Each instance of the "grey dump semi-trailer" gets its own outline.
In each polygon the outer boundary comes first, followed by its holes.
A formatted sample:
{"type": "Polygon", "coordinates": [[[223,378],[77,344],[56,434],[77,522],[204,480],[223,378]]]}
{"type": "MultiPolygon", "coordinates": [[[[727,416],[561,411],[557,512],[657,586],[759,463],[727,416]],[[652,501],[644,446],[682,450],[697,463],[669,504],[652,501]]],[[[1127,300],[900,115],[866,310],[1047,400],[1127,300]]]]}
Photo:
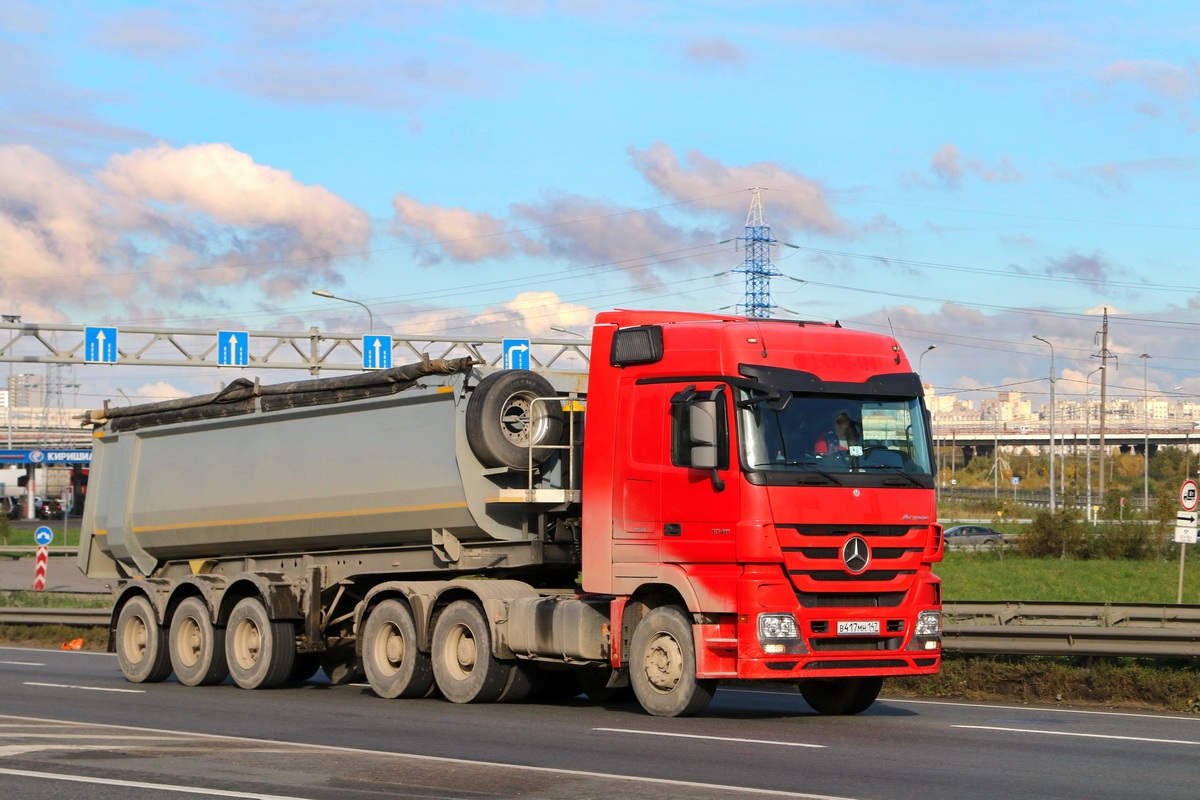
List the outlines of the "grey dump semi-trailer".
{"type": "Polygon", "coordinates": [[[607,603],[571,597],[579,565],[578,481],[583,375],[505,371],[481,375],[468,358],[428,360],[392,370],[266,386],[238,379],[216,395],[89,412],[96,439],[78,564],[89,577],[113,579],[116,598],[110,643],[128,680],[161,681],[174,672],[181,682],[196,685],[220,682],[228,675],[245,688],[267,688],[324,670],[335,683],[367,676],[378,693],[391,697],[428,694],[438,668],[437,687],[455,702],[516,699],[545,678],[545,663],[570,664],[599,693],[611,679],[605,633],[607,603]],[[433,646],[451,657],[430,657],[433,646]]]}

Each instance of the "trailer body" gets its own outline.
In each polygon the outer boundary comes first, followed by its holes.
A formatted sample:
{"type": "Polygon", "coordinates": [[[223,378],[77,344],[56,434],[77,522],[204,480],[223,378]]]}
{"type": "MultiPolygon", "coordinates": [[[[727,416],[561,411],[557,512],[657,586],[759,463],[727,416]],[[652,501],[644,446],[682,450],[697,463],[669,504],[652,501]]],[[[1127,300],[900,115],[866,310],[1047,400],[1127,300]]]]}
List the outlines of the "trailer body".
{"type": "Polygon", "coordinates": [[[383,697],[423,696],[436,689],[453,702],[511,701],[551,683],[599,697],[632,690],[647,712],[670,717],[700,712],[722,679],[760,679],[795,683],[819,712],[855,713],[871,705],[885,676],[936,672],[940,657],[940,585],[931,568],[942,556],[941,531],[935,520],[931,439],[919,382],[895,340],[834,325],[666,312],[616,311],[597,316],[588,374],[489,370],[466,359],[429,361],[376,373],[265,386],[239,380],[214,396],[92,412],[96,438],[79,558],[85,574],[115,580],[112,644],[130,681],[177,679],[196,686],[232,678],[244,688],[262,688],[309,677],[320,667],[337,683],[363,674],[383,697]]]}

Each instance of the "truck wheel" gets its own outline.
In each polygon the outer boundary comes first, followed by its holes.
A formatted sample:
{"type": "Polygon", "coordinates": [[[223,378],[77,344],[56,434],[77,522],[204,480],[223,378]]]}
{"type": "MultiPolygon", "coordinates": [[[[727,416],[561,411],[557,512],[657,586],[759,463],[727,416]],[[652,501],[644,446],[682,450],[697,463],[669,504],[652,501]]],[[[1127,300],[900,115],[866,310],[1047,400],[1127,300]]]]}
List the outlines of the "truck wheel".
{"type": "Polygon", "coordinates": [[[847,677],[832,679],[812,679],[799,682],[799,689],[804,699],[814,710],[823,715],[853,715],[863,712],[874,703],[882,686],[883,679],[878,677],[847,677]]]}
{"type": "Polygon", "coordinates": [[[227,623],[225,644],[229,669],[237,685],[246,689],[265,689],[274,688],[285,682],[291,672],[296,655],[293,625],[289,622],[271,622],[262,601],[248,596],[236,604],[227,623]]]}
{"type": "Polygon", "coordinates": [[[407,605],[397,600],[385,600],[372,610],[365,625],[363,637],[363,665],[371,688],[380,696],[386,698],[410,698],[427,696],[434,680],[430,656],[418,650],[415,624],[407,605]]]}
{"type": "Polygon", "coordinates": [[[125,603],[118,617],[115,642],[120,669],[127,680],[136,683],[150,683],[163,681],[171,674],[172,668],[164,631],[158,624],[155,612],[149,600],[142,596],[135,596],[125,603]]]}
{"type": "Polygon", "coordinates": [[[666,717],[693,716],[704,710],[712,700],[717,681],[709,679],[701,680],[696,677],[696,663],[692,628],[684,612],[675,606],[662,606],[653,609],[641,620],[634,632],[630,654],[630,681],[639,702],[649,714],[666,717]]]}
{"type": "Polygon", "coordinates": [[[180,683],[190,686],[214,685],[223,681],[229,673],[225,655],[224,631],[215,629],[207,606],[199,597],[189,597],[181,602],[172,616],[168,638],[171,664],[180,683]]]}
{"type": "Polygon", "coordinates": [[[467,600],[458,600],[447,606],[438,619],[433,632],[432,664],[437,686],[448,700],[457,703],[478,703],[493,702],[501,696],[510,678],[509,665],[502,663],[492,655],[490,631],[482,610],[477,603],[467,600]]]}
{"type": "Polygon", "coordinates": [[[332,685],[345,685],[359,681],[365,676],[358,661],[354,646],[337,646],[328,649],[323,653],[320,660],[321,667],[332,685]]]}
{"type": "Polygon", "coordinates": [[[524,471],[529,465],[529,448],[534,446],[532,463],[536,465],[546,460],[554,451],[536,446],[557,443],[561,435],[563,420],[562,408],[558,402],[533,403],[534,398],[556,396],[555,390],[543,376],[526,370],[506,370],[492,373],[482,379],[473,392],[466,411],[466,435],[472,450],[481,463],[489,467],[508,467],[524,471]]]}
{"type": "Polygon", "coordinates": [[[296,653],[292,668],[285,682],[303,682],[312,678],[321,667],[320,653],[296,653]]]}

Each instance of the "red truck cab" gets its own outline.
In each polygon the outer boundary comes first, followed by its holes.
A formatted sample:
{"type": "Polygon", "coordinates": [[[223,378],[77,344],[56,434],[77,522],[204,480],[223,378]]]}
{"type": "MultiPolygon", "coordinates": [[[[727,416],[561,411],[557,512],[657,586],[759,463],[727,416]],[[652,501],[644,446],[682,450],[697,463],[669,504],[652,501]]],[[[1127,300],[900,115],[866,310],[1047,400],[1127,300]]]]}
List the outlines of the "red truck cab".
{"type": "Polygon", "coordinates": [[[619,311],[598,315],[593,335],[583,476],[583,590],[614,597],[613,667],[628,667],[635,690],[686,703],[708,702],[675,690],[694,682],[702,696],[720,679],[775,679],[797,683],[809,703],[824,713],[857,713],[873,703],[884,677],[937,672],[940,658],[940,584],[931,566],[942,558],[941,528],[936,523],[932,442],[920,382],[894,338],[828,324],[678,313],[619,311]],[[646,626],[642,621],[664,606],[686,611],[681,620],[646,626]]]}

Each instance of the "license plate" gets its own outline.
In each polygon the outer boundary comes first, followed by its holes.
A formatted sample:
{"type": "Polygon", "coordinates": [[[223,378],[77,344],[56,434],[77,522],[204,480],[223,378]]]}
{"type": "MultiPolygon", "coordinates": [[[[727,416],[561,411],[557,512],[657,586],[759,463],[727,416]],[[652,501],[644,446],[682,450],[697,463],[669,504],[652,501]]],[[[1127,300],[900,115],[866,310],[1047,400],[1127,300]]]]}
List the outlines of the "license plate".
{"type": "Polygon", "coordinates": [[[868,621],[846,620],[837,622],[837,635],[878,635],[880,630],[880,622],[877,620],[868,621]]]}

